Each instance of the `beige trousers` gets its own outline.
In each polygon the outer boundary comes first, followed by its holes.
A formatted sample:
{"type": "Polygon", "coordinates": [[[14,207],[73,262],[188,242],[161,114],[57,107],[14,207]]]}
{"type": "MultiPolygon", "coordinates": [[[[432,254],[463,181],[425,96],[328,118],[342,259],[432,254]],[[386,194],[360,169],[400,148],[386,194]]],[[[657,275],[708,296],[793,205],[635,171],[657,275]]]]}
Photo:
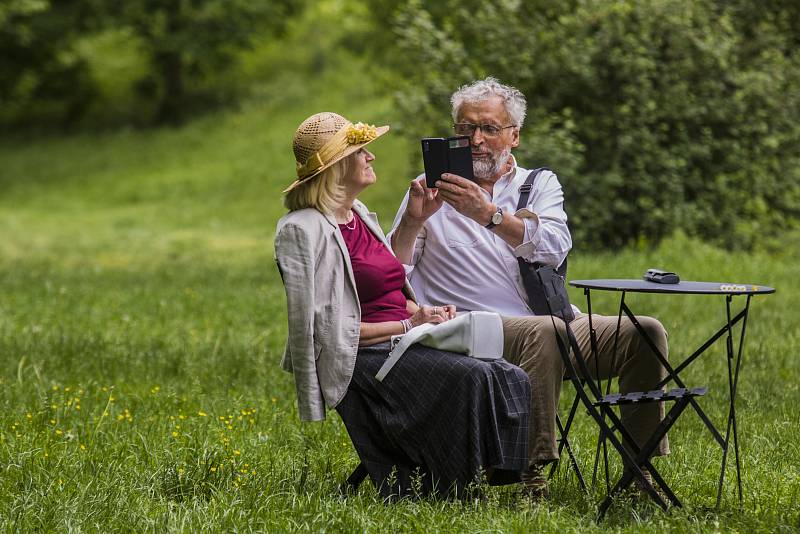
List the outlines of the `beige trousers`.
{"type": "MultiPolygon", "coordinates": [[[[503,317],[504,339],[504,356],[506,360],[522,368],[529,376],[532,389],[529,443],[529,458],[533,464],[558,459],[556,416],[565,369],[558,347],[550,316],[526,316],[522,317],[503,317]]],[[[570,324],[593,379],[598,373],[601,378],[619,377],[619,392],[652,390],[656,384],[666,376],[666,371],[628,318],[623,318],[617,343],[617,355],[614,359],[614,336],[618,320],[616,316],[592,315],[592,325],[596,333],[598,354],[596,361],[589,345],[589,314],[580,314],[570,324]]],[[[622,422],[639,445],[644,445],[664,416],[664,405],[659,403],[625,405],[620,407],[622,422]]],[[[668,352],[666,331],[657,319],[638,315],[637,320],[662,354],[667,357],[668,352]]],[[[670,454],[666,435],[656,449],[655,455],[670,454]]],[[[566,339],[564,323],[560,319],[554,318],[562,339],[566,339]]]]}

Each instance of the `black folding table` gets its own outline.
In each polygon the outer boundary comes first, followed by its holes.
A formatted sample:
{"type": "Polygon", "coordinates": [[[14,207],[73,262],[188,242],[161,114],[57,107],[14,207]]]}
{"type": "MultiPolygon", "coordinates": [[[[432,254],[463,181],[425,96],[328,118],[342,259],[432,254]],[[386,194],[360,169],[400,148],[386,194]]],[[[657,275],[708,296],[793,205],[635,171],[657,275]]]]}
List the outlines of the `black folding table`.
{"type": "Polygon", "coordinates": [[[595,347],[591,319],[591,290],[621,292],[618,316],[621,321],[623,313],[629,318],[655,355],[667,371],[667,377],[654,387],[660,388],[672,381],[680,388],[686,388],[679,374],[720,338],[726,336],[729,395],[729,408],[724,438],[702,409],[695,398],[688,400],[689,404],[696,412],[722,449],[722,462],[717,495],[717,507],[720,504],[728,454],[732,435],[737,479],[739,500],[742,501],[742,490],[736,414],[736,398],[742,353],[751,297],[758,294],[767,294],[776,292],[774,288],[761,285],[718,282],[706,282],[686,281],[675,284],[663,284],[634,279],[600,279],[596,280],[572,280],[569,285],[583,289],[586,296],[590,330],[592,334],[592,347],[595,347]],[[627,292],[636,293],[645,293],[725,296],[726,308],[726,322],[694,352],[674,367],[658,349],[641,326],[624,300],[627,292]],[[731,309],[734,296],[745,296],[746,300],[741,309],[734,314],[731,309]],[[734,339],[733,327],[741,321],[742,325],[737,347],[734,339]]]}

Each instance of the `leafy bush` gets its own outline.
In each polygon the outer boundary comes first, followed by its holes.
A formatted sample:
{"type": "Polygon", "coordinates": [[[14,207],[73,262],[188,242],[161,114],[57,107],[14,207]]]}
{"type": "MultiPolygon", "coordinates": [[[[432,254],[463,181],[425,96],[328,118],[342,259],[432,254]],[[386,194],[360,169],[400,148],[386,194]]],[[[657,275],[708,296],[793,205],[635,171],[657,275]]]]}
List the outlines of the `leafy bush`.
{"type": "Polygon", "coordinates": [[[396,7],[386,0],[372,0],[373,12],[391,21],[391,31],[371,36],[399,76],[392,81],[403,122],[399,126],[411,137],[445,132],[449,124],[449,95],[460,85],[490,74],[521,89],[528,96],[529,112],[517,157],[524,166],[551,165],[563,180],[575,243],[582,247],[621,246],[633,243],[655,243],[677,228],[735,249],[754,247],[797,225],[800,208],[800,36],[800,6],[795,2],[697,2],[693,0],[597,0],[550,3],[544,0],[484,2],[473,0],[412,0],[396,7]]]}

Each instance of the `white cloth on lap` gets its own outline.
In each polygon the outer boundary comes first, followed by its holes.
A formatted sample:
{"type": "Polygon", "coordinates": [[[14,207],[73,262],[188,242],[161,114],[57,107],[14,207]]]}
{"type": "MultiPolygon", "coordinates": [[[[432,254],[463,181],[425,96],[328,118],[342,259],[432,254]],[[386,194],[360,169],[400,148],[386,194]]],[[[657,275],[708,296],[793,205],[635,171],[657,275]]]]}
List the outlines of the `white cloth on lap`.
{"type": "Polygon", "coordinates": [[[504,342],[502,320],[497,313],[479,311],[460,314],[455,318],[440,324],[426,323],[413,328],[403,335],[392,337],[392,349],[389,356],[376,375],[377,381],[382,381],[408,348],[415,343],[440,350],[459,353],[480,359],[497,359],[502,357],[504,342]]]}

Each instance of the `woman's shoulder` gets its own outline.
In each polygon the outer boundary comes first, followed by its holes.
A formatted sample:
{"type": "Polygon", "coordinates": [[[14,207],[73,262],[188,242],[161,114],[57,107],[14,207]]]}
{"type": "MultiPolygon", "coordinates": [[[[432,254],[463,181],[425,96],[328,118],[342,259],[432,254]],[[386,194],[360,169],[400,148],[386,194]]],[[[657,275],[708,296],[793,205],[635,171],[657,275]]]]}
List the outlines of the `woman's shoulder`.
{"type": "Polygon", "coordinates": [[[328,224],[325,215],[312,207],[303,209],[292,211],[284,215],[277,223],[276,233],[280,233],[282,229],[289,226],[299,228],[308,231],[321,228],[324,224],[328,224]]]}

